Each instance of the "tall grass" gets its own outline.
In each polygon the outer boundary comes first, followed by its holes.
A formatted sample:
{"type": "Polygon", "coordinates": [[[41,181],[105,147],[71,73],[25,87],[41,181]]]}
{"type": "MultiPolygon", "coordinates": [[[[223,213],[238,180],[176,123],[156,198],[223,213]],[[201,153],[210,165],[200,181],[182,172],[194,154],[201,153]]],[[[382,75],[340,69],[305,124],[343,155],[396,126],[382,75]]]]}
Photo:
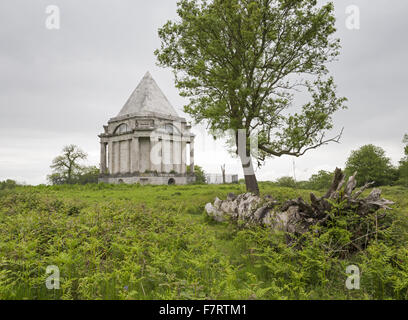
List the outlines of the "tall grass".
{"type": "MultiPolygon", "coordinates": [[[[377,241],[370,244],[367,250],[343,259],[329,254],[318,240],[310,242],[301,250],[286,246],[285,235],[260,228],[244,228],[228,223],[216,223],[204,215],[204,206],[216,196],[224,199],[229,192],[245,192],[242,185],[151,186],[107,185],[102,184],[82,186],[55,186],[23,187],[0,191],[0,299],[406,299],[408,290],[407,210],[408,189],[397,187],[385,188],[386,196],[397,202],[391,226],[377,241]],[[362,272],[361,289],[350,291],[345,288],[346,267],[351,264],[357,264],[362,272]],[[55,264],[60,270],[60,290],[48,290],[44,284],[48,276],[46,267],[55,264]]],[[[260,188],[280,201],[300,196],[307,197],[308,192],[262,184],[260,188]]]]}

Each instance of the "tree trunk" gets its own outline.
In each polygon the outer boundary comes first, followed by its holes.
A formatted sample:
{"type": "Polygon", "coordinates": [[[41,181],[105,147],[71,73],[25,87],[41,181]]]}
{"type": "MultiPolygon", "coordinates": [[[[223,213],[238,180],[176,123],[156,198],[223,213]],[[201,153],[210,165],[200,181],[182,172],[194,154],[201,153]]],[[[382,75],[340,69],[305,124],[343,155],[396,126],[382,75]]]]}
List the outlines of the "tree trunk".
{"type": "Polygon", "coordinates": [[[256,195],[259,195],[260,193],[258,183],[255,174],[251,175],[245,175],[245,179],[246,187],[247,192],[250,192],[256,195]]]}
{"type": "Polygon", "coordinates": [[[250,147],[247,142],[249,137],[247,136],[247,132],[244,130],[238,130],[236,134],[237,153],[241,161],[245,179],[246,187],[247,192],[253,193],[255,195],[260,195],[258,183],[256,178],[252,162],[251,153],[250,147]]]}
{"type": "Polygon", "coordinates": [[[241,161],[245,179],[246,187],[247,192],[253,193],[255,195],[259,195],[260,193],[258,184],[256,176],[253,167],[252,163],[252,159],[249,157],[241,157],[241,161]]]}

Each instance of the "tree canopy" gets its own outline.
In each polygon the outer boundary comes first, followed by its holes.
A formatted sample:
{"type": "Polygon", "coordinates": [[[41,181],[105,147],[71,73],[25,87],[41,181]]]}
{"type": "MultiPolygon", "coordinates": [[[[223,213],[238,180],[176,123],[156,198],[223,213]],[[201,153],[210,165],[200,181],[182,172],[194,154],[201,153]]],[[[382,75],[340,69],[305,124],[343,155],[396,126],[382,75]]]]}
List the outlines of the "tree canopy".
{"type": "Polygon", "coordinates": [[[374,182],[378,186],[391,184],[396,178],[396,173],[394,168],[392,167],[390,158],[386,157],[385,150],[379,147],[369,144],[361,147],[360,149],[352,151],[346,163],[346,167],[345,171],[347,175],[351,176],[354,172],[358,172],[356,178],[360,185],[370,182],[374,182]]]}
{"type": "Polygon", "coordinates": [[[318,6],[316,0],[215,0],[211,1],[181,0],[178,4],[178,20],[167,22],[159,31],[162,46],[155,53],[161,66],[170,67],[174,72],[176,85],[182,95],[191,99],[185,110],[197,123],[204,122],[214,132],[234,131],[235,137],[235,152],[240,156],[248,190],[257,193],[258,189],[250,155],[250,138],[257,136],[258,153],[251,153],[259,166],[269,157],[286,155],[299,156],[326,143],[339,140],[340,136],[326,137],[327,131],[333,128],[332,115],[344,106],[345,98],[338,98],[333,78],[329,76],[327,65],[336,59],[340,48],[339,39],[333,37],[336,30],[333,3],[318,6]],[[295,104],[295,94],[301,90],[310,97],[304,104],[295,104]],[[242,130],[244,137],[240,141],[237,130],[242,130]]]}

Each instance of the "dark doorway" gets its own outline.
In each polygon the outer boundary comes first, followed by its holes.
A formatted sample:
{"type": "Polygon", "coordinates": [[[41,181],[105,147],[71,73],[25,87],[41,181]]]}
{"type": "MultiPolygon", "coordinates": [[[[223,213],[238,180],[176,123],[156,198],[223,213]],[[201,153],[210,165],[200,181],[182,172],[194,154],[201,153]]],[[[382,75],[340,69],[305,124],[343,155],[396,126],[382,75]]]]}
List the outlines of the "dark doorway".
{"type": "Polygon", "coordinates": [[[175,179],[171,178],[168,180],[168,185],[175,185],[175,179]]]}

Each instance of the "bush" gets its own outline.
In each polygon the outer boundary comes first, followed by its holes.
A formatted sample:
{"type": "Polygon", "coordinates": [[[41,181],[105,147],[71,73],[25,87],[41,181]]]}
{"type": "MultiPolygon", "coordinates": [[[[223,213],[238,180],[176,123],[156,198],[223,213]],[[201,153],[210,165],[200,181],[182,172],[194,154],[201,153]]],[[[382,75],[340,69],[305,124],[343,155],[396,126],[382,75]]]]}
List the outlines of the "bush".
{"type": "Polygon", "coordinates": [[[276,185],[281,187],[296,188],[297,186],[296,182],[293,177],[287,176],[285,176],[280,178],[276,180],[276,185]]]}

